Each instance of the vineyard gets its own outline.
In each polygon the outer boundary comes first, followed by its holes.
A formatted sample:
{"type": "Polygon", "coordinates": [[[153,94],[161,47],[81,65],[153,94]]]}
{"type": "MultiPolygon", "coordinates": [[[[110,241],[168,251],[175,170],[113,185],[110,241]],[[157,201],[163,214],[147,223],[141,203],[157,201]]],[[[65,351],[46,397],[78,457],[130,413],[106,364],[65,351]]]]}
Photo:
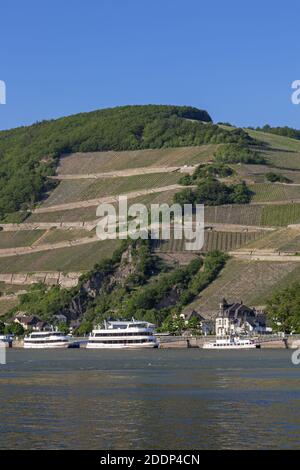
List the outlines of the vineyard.
{"type": "MultiPolygon", "coordinates": [[[[38,223],[41,222],[82,222],[93,221],[97,219],[96,213],[98,205],[94,206],[78,208],[70,210],[63,210],[46,213],[32,213],[26,220],[26,222],[38,223]]],[[[154,204],[161,203],[159,204],[166,203],[171,204],[176,190],[171,190],[169,191],[161,192],[140,196],[130,199],[130,204],[138,203],[142,203],[148,206],[153,203],[154,204]]]]}
{"type": "Polygon", "coordinates": [[[163,149],[116,152],[111,151],[107,152],[81,153],[77,153],[61,158],[57,173],[61,175],[74,174],[86,174],[116,171],[146,167],[157,166],[180,166],[206,162],[213,158],[213,154],[217,146],[212,144],[198,147],[167,148],[163,149]]]}
{"type": "Polygon", "coordinates": [[[110,257],[115,249],[119,244],[119,240],[107,240],[74,247],[63,248],[34,253],[12,257],[5,257],[1,258],[0,269],[0,273],[13,273],[46,271],[76,272],[85,271],[91,269],[97,262],[110,257]]]}
{"type": "Polygon", "coordinates": [[[261,219],[261,226],[286,226],[290,224],[295,224],[300,223],[300,204],[287,204],[285,205],[272,205],[263,207],[261,219]]]}
{"type": "Polygon", "coordinates": [[[249,249],[268,250],[272,250],[282,252],[293,252],[300,251],[300,245],[299,240],[300,234],[300,230],[283,228],[266,234],[264,237],[254,241],[249,242],[246,248],[249,249]]]}
{"type": "Polygon", "coordinates": [[[271,165],[275,166],[279,168],[293,169],[300,170],[300,142],[294,139],[283,137],[278,135],[259,132],[247,129],[249,135],[261,141],[270,145],[271,147],[270,149],[263,151],[264,155],[271,165]]]}
{"type": "Polygon", "coordinates": [[[34,230],[32,231],[28,231],[6,232],[0,232],[0,249],[30,246],[42,236],[45,232],[41,230],[34,230]]]}
{"type": "MultiPolygon", "coordinates": [[[[291,170],[285,169],[287,170],[277,168],[273,168],[269,166],[265,165],[257,165],[244,164],[240,165],[231,165],[231,166],[238,176],[243,179],[250,180],[256,183],[262,183],[266,182],[266,174],[272,172],[282,176],[289,179],[293,183],[300,184],[300,171],[291,170]]],[[[299,160],[300,162],[300,155],[299,160]]]]}
{"type": "Polygon", "coordinates": [[[248,186],[252,192],[253,191],[254,195],[252,199],[253,202],[291,201],[300,199],[300,186],[295,186],[284,184],[261,183],[257,184],[248,186]]]}
{"type": "Polygon", "coordinates": [[[228,302],[234,302],[241,301],[250,306],[260,306],[265,305],[266,301],[276,287],[283,287],[289,283],[291,279],[299,279],[300,271],[300,267],[298,263],[288,262],[252,262],[230,259],[218,278],[209,287],[204,290],[199,298],[189,306],[189,310],[195,309],[207,316],[211,316],[216,315],[220,301],[225,297],[228,302]]]}
{"type": "Polygon", "coordinates": [[[263,207],[258,205],[231,205],[225,206],[205,207],[205,223],[229,224],[233,224],[254,226],[258,226],[260,225],[263,207]]]}
{"type": "MultiPolygon", "coordinates": [[[[258,239],[263,236],[263,232],[223,232],[205,231],[205,241],[203,249],[200,251],[206,252],[216,250],[225,251],[223,252],[234,250],[240,248],[250,242],[258,239]]],[[[153,241],[153,247],[154,251],[163,253],[182,252],[186,251],[186,243],[185,239],[177,240],[173,238],[170,240],[159,240],[153,241]]]]}
{"type": "Polygon", "coordinates": [[[47,201],[43,205],[47,207],[55,205],[92,199],[100,197],[117,195],[144,189],[150,189],[156,187],[163,187],[177,183],[181,176],[180,173],[174,172],[176,173],[163,173],[131,176],[126,178],[120,177],[116,177],[100,179],[87,179],[62,181],[58,186],[51,194],[47,201]]]}
{"type": "Polygon", "coordinates": [[[52,229],[47,232],[47,233],[37,244],[37,245],[52,244],[60,242],[67,241],[77,240],[83,238],[91,237],[95,236],[95,232],[89,232],[85,230],[73,230],[75,229],[68,230],[64,230],[52,229]]]}

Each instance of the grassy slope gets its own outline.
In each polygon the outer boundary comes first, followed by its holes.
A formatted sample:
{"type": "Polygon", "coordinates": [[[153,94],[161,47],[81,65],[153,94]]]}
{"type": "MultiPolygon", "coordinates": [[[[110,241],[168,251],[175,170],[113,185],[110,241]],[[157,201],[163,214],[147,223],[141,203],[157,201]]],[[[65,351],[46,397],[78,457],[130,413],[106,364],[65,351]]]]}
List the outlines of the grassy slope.
{"type": "Polygon", "coordinates": [[[4,316],[7,312],[18,304],[18,300],[17,298],[5,299],[1,299],[0,297],[0,318],[3,314],[4,316]]]}

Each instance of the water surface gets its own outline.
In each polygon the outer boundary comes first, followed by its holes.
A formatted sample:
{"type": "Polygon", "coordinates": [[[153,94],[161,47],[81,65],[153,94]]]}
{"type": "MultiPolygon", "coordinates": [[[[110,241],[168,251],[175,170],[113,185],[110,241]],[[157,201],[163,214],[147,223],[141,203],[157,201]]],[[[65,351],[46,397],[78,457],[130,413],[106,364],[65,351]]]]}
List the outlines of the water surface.
{"type": "Polygon", "coordinates": [[[285,350],[221,351],[187,350],[108,351],[77,350],[47,351],[9,350],[7,366],[0,366],[0,449],[247,449],[271,449],[300,448],[300,366],[293,366],[291,362],[291,352],[285,350]]]}

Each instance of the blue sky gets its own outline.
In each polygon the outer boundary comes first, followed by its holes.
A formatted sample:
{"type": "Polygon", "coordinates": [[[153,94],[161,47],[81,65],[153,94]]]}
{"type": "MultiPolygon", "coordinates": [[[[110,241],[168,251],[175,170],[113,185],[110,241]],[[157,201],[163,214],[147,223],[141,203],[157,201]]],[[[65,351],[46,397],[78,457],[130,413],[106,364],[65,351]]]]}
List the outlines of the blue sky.
{"type": "Polygon", "coordinates": [[[300,3],[295,1],[275,2],[268,0],[245,2],[234,0],[220,1],[184,0],[59,0],[2,0],[0,8],[1,21],[0,34],[1,53],[0,58],[0,80],[5,80],[7,87],[7,105],[0,105],[0,128],[4,129],[79,112],[118,105],[151,103],[191,105],[208,110],[215,121],[228,121],[238,125],[289,125],[300,129],[300,107],[291,104],[291,82],[300,78],[299,39],[300,3]]]}

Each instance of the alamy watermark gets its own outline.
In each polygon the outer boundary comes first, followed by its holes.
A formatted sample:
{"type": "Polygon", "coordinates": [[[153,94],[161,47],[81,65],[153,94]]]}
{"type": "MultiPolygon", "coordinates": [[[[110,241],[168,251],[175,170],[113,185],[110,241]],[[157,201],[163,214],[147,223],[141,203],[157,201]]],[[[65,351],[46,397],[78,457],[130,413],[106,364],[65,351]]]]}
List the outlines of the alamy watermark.
{"type": "Polygon", "coordinates": [[[295,105],[299,105],[300,103],[300,80],[295,80],[292,84],[292,86],[291,86],[294,91],[291,98],[293,104],[295,105]]]}
{"type": "Polygon", "coordinates": [[[130,238],[134,240],[140,239],[165,240],[175,239],[176,240],[185,240],[185,249],[189,251],[200,251],[204,245],[204,205],[200,205],[185,204],[182,206],[179,204],[174,204],[170,206],[167,204],[151,204],[149,209],[145,204],[137,203],[128,206],[128,200],[126,196],[120,196],[118,199],[118,204],[103,203],[98,206],[96,215],[100,218],[97,224],[96,231],[97,235],[100,240],[114,239],[126,239],[130,238]]]}
{"type": "Polygon", "coordinates": [[[0,80],[0,105],[5,105],[6,103],[6,83],[2,80],[0,80]]]}

